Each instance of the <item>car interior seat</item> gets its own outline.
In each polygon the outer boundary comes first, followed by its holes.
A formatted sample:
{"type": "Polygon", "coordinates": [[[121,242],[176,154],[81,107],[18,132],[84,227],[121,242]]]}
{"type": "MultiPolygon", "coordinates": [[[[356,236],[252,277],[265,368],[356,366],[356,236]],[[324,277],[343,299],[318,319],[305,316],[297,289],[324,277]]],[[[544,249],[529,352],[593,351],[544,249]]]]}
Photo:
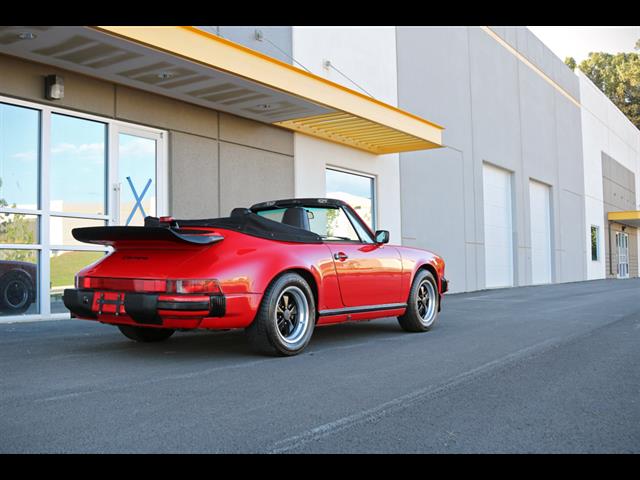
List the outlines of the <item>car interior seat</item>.
{"type": "Polygon", "coordinates": [[[310,227],[308,215],[306,209],[299,207],[290,207],[285,210],[281,223],[307,230],[310,230],[310,227]]]}

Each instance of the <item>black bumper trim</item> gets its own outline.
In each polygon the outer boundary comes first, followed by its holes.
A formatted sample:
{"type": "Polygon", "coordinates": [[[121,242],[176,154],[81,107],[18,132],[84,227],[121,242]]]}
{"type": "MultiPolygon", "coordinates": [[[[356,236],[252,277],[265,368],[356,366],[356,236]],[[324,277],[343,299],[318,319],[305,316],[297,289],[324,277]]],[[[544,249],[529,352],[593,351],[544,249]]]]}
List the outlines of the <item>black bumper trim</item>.
{"type": "Polygon", "coordinates": [[[90,290],[70,289],[65,289],[63,293],[63,302],[66,308],[70,310],[72,317],[74,316],[87,317],[97,319],[97,316],[91,309],[93,302],[94,292],[90,290]]]}
{"type": "Polygon", "coordinates": [[[446,278],[442,277],[441,280],[441,293],[443,294],[448,291],[449,287],[449,282],[446,278]]]}
{"type": "Polygon", "coordinates": [[[395,304],[386,304],[374,305],[351,307],[347,307],[336,309],[327,310],[323,310],[319,311],[319,316],[330,316],[348,314],[366,313],[376,311],[390,310],[395,309],[406,308],[407,304],[405,303],[397,303],[395,304]]]}
{"type": "Polygon", "coordinates": [[[162,325],[162,318],[157,314],[158,304],[158,294],[132,293],[126,293],[124,303],[125,313],[138,323],[156,325],[162,325]]]}
{"type": "MultiPolygon", "coordinates": [[[[163,321],[158,314],[158,310],[189,311],[207,310],[207,316],[222,317],[226,314],[226,298],[223,294],[210,295],[208,301],[168,301],[158,301],[159,294],[124,292],[124,312],[137,322],[142,324],[161,325],[163,321]]],[[[75,315],[97,319],[97,314],[91,310],[95,292],[95,290],[65,289],[63,299],[65,306],[75,315]]],[[[115,301],[105,301],[102,303],[115,303],[115,301]]]]}

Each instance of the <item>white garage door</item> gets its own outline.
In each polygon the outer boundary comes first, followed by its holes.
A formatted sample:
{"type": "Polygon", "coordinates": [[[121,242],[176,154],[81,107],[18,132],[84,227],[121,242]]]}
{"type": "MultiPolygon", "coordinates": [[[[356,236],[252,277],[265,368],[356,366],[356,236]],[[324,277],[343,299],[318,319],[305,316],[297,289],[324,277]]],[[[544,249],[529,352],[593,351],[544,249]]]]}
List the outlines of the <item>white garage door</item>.
{"type": "Polygon", "coordinates": [[[485,164],[483,169],[484,221],[484,229],[486,288],[505,287],[513,285],[513,251],[512,218],[511,175],[508,171],[485,164]]]}
{"type": "Polygon", "coordinates": [[[546,185],[532,180],[529,185],[530,189],[530,210],[531,250],[532,284],[538,284],[549,283],[552,281],[551,274],[551,233],[550,210],[550,187],[546,185]]]}

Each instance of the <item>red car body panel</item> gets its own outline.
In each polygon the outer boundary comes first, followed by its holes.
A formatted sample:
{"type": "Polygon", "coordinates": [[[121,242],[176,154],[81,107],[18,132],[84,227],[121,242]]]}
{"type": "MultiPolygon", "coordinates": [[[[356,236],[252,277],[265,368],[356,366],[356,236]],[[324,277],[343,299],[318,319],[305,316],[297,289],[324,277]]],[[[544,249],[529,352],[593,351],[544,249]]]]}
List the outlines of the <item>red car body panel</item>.
{"type": "MultiPolygon", "coordinates": [[[[198,328],[217,329],[244,328],[252,323],[260,306],[263,295],[274,278],[286,271],[297,271],[307,279],[314,293],[319,325],[400,315],[404,313],[412,281],[419,268],[430,268],[437,278],[439,293],[443,290],[441,280],[444,276],[444,260],[429,251],[386,244],[367,244],[335,241],[322,243],[288,242],[257,237],[229,229],[198,227],[198,231],[223,236],[223,240],[207,245],[193,244],[177,241],[113,241],[114,252],[77,273],[77,280],[86,277],[159,280],[180,279],[216,279],[226,303],[224,316],[210,316],[207,309],[183,311],[158,309],[158,314],[162,319],[161,324],[148,326],[187,329],[198,328]],[[358,307],[378,306],[389,304],[389,308],[366,311],[358,307]],[[346,260],[334,259],[334,254],[342,252],[349,256],[346,260]]],[[[91,301],[91,316],[71,312],[73,316],[113,324],[140,325],[117,305],[126,291],[98,290],[91,301]],[[102,301],[113,302],[97,304],[102,295],[102,301]]],[[[172,294],[160,292],[158,298],[159,302],[204,301],[210,297],[196,294],[172,294]]],[[[191,227],[184,227],[181,231],[188,231],[191,227]]]]}

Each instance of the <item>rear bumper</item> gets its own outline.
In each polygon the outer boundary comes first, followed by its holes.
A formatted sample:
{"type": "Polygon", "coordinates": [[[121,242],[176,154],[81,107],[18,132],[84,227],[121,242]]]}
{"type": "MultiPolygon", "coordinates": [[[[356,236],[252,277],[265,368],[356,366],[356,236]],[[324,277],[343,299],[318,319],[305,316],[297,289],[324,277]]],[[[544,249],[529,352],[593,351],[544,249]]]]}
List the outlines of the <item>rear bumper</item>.
{"type": "Polygon", "coordinates": [[[449,281],[444,277],[442,277],[441,280],[441,294],[443,294],[447,292],[449,288],[449,281]]]}
{"type": "Polygon", "coordinates": [[[226,313],[226,298],[223,294],[209,295],[180,295],[182,296],[131,292],[104,292],[92,290],[76,289],[64,289],[63,302],[74,316],[85,318],[97,319],[102,316],[115,317],[128,316],[136,323],[147,325],[163,325],[163,317],[178,319],[192,320],[196,317],[224,317],[226,313]]]}

